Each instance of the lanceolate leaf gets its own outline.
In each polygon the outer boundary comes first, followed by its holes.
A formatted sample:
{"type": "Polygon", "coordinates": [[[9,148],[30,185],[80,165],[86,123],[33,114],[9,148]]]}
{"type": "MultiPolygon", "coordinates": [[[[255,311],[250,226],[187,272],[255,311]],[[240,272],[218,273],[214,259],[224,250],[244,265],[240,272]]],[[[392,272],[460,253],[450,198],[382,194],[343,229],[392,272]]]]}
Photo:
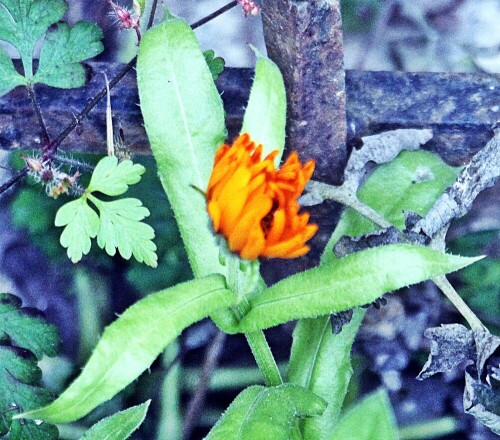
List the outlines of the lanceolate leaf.
{"type": "Polygon", "coordinates": [[[252,86],[249,100],[243,121],[241,133],[249,133],[253,140],[258,144],[262,144],[263,148],[264,156],[277,149],[280,153],[276,160],[276,164],[278,164],[284,149],[285,143],[286,105],[286,94],[283,79],[279,68],[268,58],[258,55],[258,58],[255,70],[255,78],[252,86]]]}
{"type": "Polygon", "coordinates": [[[392,408],[386,391],[381,389],[366,397],[352,408],[341,418],[332,435],[325,440],[398,440],[399,437],[392,408]]]}
{"type": "Polygon", "coordinates": [[[323,438],[323,433],[331,432],[336,424],[352,373],[351,358],[351,347],[364,315],[364,310],[356,309],[350,324],[344,325],[340,334],[333,334],[329,316],[300,320],[297,324],[293,335],[294,341],[289,365],[288,380],[314,392],[328,401],[328,406],[323,416],[307,419],[301,422],[301,427],[304,439],[312,439],[323,438]],[[342,396],[341,400],[335,396],[342,396]]]}
{"type": "Polygon", "coordinates": [[[251,301],[251,310],[240,322],[239,331],[246,332],[268,328],[294,319],[312,317],[338,312],[370,303],[384,293],[454,271],[473,263],[481,258],[466,258],[442,253],[429,248],[411,245],[391,245],[370,249],[349,255],[344,258],[292,276],[281,281],[264,291],[251,301]]]}
{"type": "Polygon", "coordinates": [[[140,405],[135,406],[105,418],[96,423],[91,429],[84,434],[81,440],[126,440],[141,425],[145,418],[151,401],[148,401],[140,405]]]}
{"type": "Polygon", "coordinates": [[[184,328],[205,317],[218,309],[231,306],[235,299],[233,293],[226,289],[224,277],[218,275],[214,275],[184,283],[148,296],[127,309],[114,323],[107,327],[94,352],[80,375],[56,401],[44,408],[26,413],[22,417],[45,420],[55,423],[66,423],[81,418],[97,406],[111,398],[145,371],[168,344],[181,333],[184,328]]]}
{"type": "MultiPolygon", "coordinates": [[[[350,324],[344,326],[342,332],[337,335],[331,333],[329,316],[325,316],[312,319],[299,320],[294,335],[294,339],[290,361],[290,380],[309,389],[325,399],[329,405],[322,416],[303,420],[301,424],[304,440],[314,440],[327,437],[337,423],[351,375],[350,356],[351,345],[364,314],[364,309],[356,308],[350,324]],[[316,354],[311,357],[310,350],[316,350],[316,354]],[[330,374],[323,373],[330,370],[330,374]]],[[[403,209],[425,214],[446,187],[452,183],[458,171],[444,164],[438,157],[423,151],[403,152],[392,162],[380,166],[371,174],[358,194],[359,198],[396,225],[403,226],[403,209]],[[380,194],[387,195],[380,198],[380,194]]],[[[342,235],[356,236],[374,230],[376,226],[352,210],[346,209],[342,215],[338,225],[322,256],[322,265],[337,260],[332,248],[342,235]]]]}
{"type": "Polygon", "coordinates": [[[219,421],[214,427],[205,440],[270,440],[289,440],[296,417],[307,417],[321,414],[325,408],[325,402],[314,394],[296,385],[286,384],[280,386],[268,388],[261,386],[252,386],[243,391],[233,402],[219,421]]]}
{"type": "Polygon", "coordinates": [[[194,274],[200,276],[222,271],[218,258],[219,253],[206,211],[205,199],[196,188],[205,190],[211,173],[216,149],[224,143],[226,132],[224,124],[224,112],[221,99],[215,86],[208,66],[194,34],[190,27],[182,20],[167,14],[168,18],[143,36],[137,62],[138,87],[146,131],[156,160],[161,180],[173,208],[194,274]]]}

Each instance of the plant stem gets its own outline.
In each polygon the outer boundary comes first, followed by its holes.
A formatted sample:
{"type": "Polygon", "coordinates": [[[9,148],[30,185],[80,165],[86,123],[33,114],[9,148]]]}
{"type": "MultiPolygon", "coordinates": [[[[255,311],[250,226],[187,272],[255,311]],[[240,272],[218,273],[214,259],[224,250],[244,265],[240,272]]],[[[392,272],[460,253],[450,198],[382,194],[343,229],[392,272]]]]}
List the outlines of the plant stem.
{"type": "Polygon", "coordinates": [[[246,333],[245,336],[259,368],[265,379],[266,385],[271,386],[277,386],[283,384],[283,380],[275,360],[273,356],[264,334],[263,331],[255,331],[257,332],[246,333]]]}
{"type": "MultiPolygon", "coordinates": [[[[259,279],[253,276],[257,269],[258,261],[252,262],[243,272],[242,267],[245,263],[237,256],[232,253],[227,248],[220,251],[225,253],[227,273],[227,280],[228,288],[235,292],[240,302],[233,310],[238,320],[243,317],[250,306],[247,295],[253,291],[259,279]]],[[[283,382],[279,369],[262,330],[245,334],[248,343],[258,366],[268,386],[274,386],[281,385],[283,382]]]]}
{"type": "Polygon", "coordinates": [[[43,144],[44,150],[48,148],[50,144],[50,137],[38,103],[34,90],[34,85],[31,83],[27,85],[28,94],[36,114],[40,127],[42,131],[43,139],[43,144]]]}
{"type": "Polygon", "coordinates": [[[209,387],[209,383],[216,368],[223,350],[226,334],[219,330],[215,337],[207,349],[203,365],[195,392],[189,403],[184,420],[183,435],[183,439],[190,439],[192,432],[197,425],[200,416],[203,411],[203,407],[209,387]]]}
{"type": "Polygon", "coordinates": [[[481,321],[458,294],[445,276],[441,276],[431,280],[440,288],[440,289],[449,300],[466,320],[470,326],[472,330],[476,330],[487,331],[486,327],[485,327],[481,321]]]}
{"type": "Polygon", "coordinates": [[[386,220],[377,212],[369,206],[359,201],[356,196],[350,192],[352,191],[344,186],[335,186],[316,181],[310,181],[306,188],[309,193],[313,193],[315,199],[317,198],[322,201],[327,200],[332,200],[351,208],[367,218],[381,228],[387,228],[392,226],[392,224],[386,220]]]}

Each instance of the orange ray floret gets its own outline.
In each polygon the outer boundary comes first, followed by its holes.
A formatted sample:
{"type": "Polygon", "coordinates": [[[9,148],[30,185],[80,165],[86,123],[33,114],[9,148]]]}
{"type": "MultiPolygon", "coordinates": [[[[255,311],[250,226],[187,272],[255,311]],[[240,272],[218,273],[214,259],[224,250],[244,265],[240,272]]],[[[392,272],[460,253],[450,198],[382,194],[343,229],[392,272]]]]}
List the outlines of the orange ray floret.
{"type": "Polygon", "coordinates": [[[277,258],[294,258],[306,254],[310,248],[305,244],[317,231],[317,225],[309,223],[309,213],[298,214],[300,207],[297,201],[311,177],[315,166],[314,161],[308,161],[304,166],[300,163],[297,153],[293,152],[279,170],[273,163],[279,151],[274,151],[262,159],[262,145],[256,146],[248,134],[244,133],[237,138],[232,146],[223,145],[216,152],[214,166],[206,192],[208,212],[215,232],[220,233],[226,238],[230,250],[239,254],[243,259],[253,260],[260,257],[277,258]]]}

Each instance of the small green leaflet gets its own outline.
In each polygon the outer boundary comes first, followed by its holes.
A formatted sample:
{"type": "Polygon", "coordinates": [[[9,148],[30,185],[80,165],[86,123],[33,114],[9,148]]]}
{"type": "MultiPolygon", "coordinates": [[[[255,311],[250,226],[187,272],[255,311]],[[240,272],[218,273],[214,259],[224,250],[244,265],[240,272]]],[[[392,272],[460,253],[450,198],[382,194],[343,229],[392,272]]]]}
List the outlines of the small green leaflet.
{"type": "Polygon", "coordinates": [[[0,48],[0,96],[4,95],[17,86],[26,84],[27,82],[25,78],[18,73],[15,69],[11,59],[4,51],[4,50],[0,48]]]}
{"type": "Polygon", "coordinates": [[[224,440],[228,439],[235,440],[290,440],[296,417],[309,417],[322,414],[326,407],[325,401],[306,389],[293,384],[285,384],[275,387],[252,386],[242,391],[229,407],[222,417],[210,432],[205,440],[224,440]]]}
{"type": "Polygon", "coordinates": [[[0,437],[10,439],[25,440],[50,440],[58,438],[58,431],[55,426],[44,423],[36,423],[32,420],[23,422],[12,420],[13,416],[24,410],[31,409],[50,403],[53,399],[52,393],[40,386],[42,373],[36,362],[44,355],[56,356],[60,342],[56,327],[46,322],[38,310],[29,308],[21,308],[21,301],[18,297],[8,294],[0,294],[0,338],[2,342],[0,346],[0,410],[2,414],[0,418],[0,437]]]}
{"type": "Polygon", "coordinates": [[[395,419],[387,393],[383,388],[370,394],[346,412],[337,425],[332,435],[326,440],[397,440],[399,437],[395,419]]]}
{"type": "Polygon", "coordinates": [[[55,225],[65,227],[60,239],[61,245],[66,248],[68,257],[75,263],[90,251],[92,239],[97,237],[97,244],[111,256],[115,255],[117,249],[123,258],[128,259],[133,255],[137,261],[142,262],[152,267],[157,267],[156,245],[152,241],[155,235],[152,227],[141,221],[149,215],[149,210],[143,206],[140,200],[133,198],[127,198],[108,201],[101,201],[94,193],[101,193],[108,196],[117,196],[126,192],[129,186],[140,181],[142,175],[146,170],[141,164],[134,164],[129,160],[119,162],[115,156],[107,156],[100,160],[94,171],[89,185],[85,193],[81,197],[62,206],[56,214],[55,225]],[[97,209],[99,216],[88,202],[90,201],[97,209]]]}
{"type": "Polygon", "coordinates": [[[72,88],[84,85],[85,81],[85,72],[83,66],[79,63],[102,52],[103,46],[101,42],[102,32],[96,25],[91,23],[80,21],[71,28],[65,23],[59,23],[54,31],[49,31],[46,36],[44,44],[41,49],[39,66],[33,80],[34,83],[43,83],[54,87],[65,88],[72,88]]]}
{"type": "Polygon", "coordinates": [[[25,78],[17,72],[5,52],[0,49],[0,94],[6,93],[18,85],[30,83],[44,83],[55,87],[68,88],[81,87],[85,82],[85,70],[79,63],[102,52],[103,46],[101,42],[102,32],[94,23],[78,22],[71,30],[67,24],[58,24],[54,30],[48,31],[49,27],[61,20],[68,8],[64,0],[0,0],[0,39],[13,45],[18,51],[23,64],[25,78]],[[33,56],[36,42],[45,36],[41,48],[38,72],[33,76],[33,56]]]}
{"type": "Polygon", "coordinates": [[[216,81],[221,73],[222,73],[225,67],[225,60],[220,57],[215,57],[215,52],[212,50],[205,50],[203,54],[208,65],[210,71],[212,75],[213,80],[216,81]]]}
{"type": "Polygon", "coordinates": [[[138,405],[112,415],[101,420],[97,423],[88,431],[83,436],[80,440],[126,440],[141,425],[145,418],[151,401],[150,400],[140,405],[138,405]]]}

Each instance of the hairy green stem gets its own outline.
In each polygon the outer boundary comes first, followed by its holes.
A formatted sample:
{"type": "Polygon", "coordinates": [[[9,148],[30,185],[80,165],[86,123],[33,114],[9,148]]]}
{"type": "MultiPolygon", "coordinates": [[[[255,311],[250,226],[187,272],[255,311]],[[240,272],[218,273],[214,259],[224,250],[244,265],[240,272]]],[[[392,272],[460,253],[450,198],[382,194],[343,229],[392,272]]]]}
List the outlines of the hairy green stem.
{"type": "MultiPolygon", "coordinates": [[[[258,261],[247,263],[243,262],[239,257],[233,254],[228,250],[221,250],[224,254],[227,271],[227,281],[229,289],[236,293],[239,300],[237,305],[233,310],[238,320],[244,316],[250,307],[247,295],[251,293],[259,282],[259,278],[254,275],[258,269],[258,261]]],[[[245,334],[248,343],[258,366],[268,386],[274,386],[281,385],[283,382],[279,369],[262,330],[245,334]]]]}

